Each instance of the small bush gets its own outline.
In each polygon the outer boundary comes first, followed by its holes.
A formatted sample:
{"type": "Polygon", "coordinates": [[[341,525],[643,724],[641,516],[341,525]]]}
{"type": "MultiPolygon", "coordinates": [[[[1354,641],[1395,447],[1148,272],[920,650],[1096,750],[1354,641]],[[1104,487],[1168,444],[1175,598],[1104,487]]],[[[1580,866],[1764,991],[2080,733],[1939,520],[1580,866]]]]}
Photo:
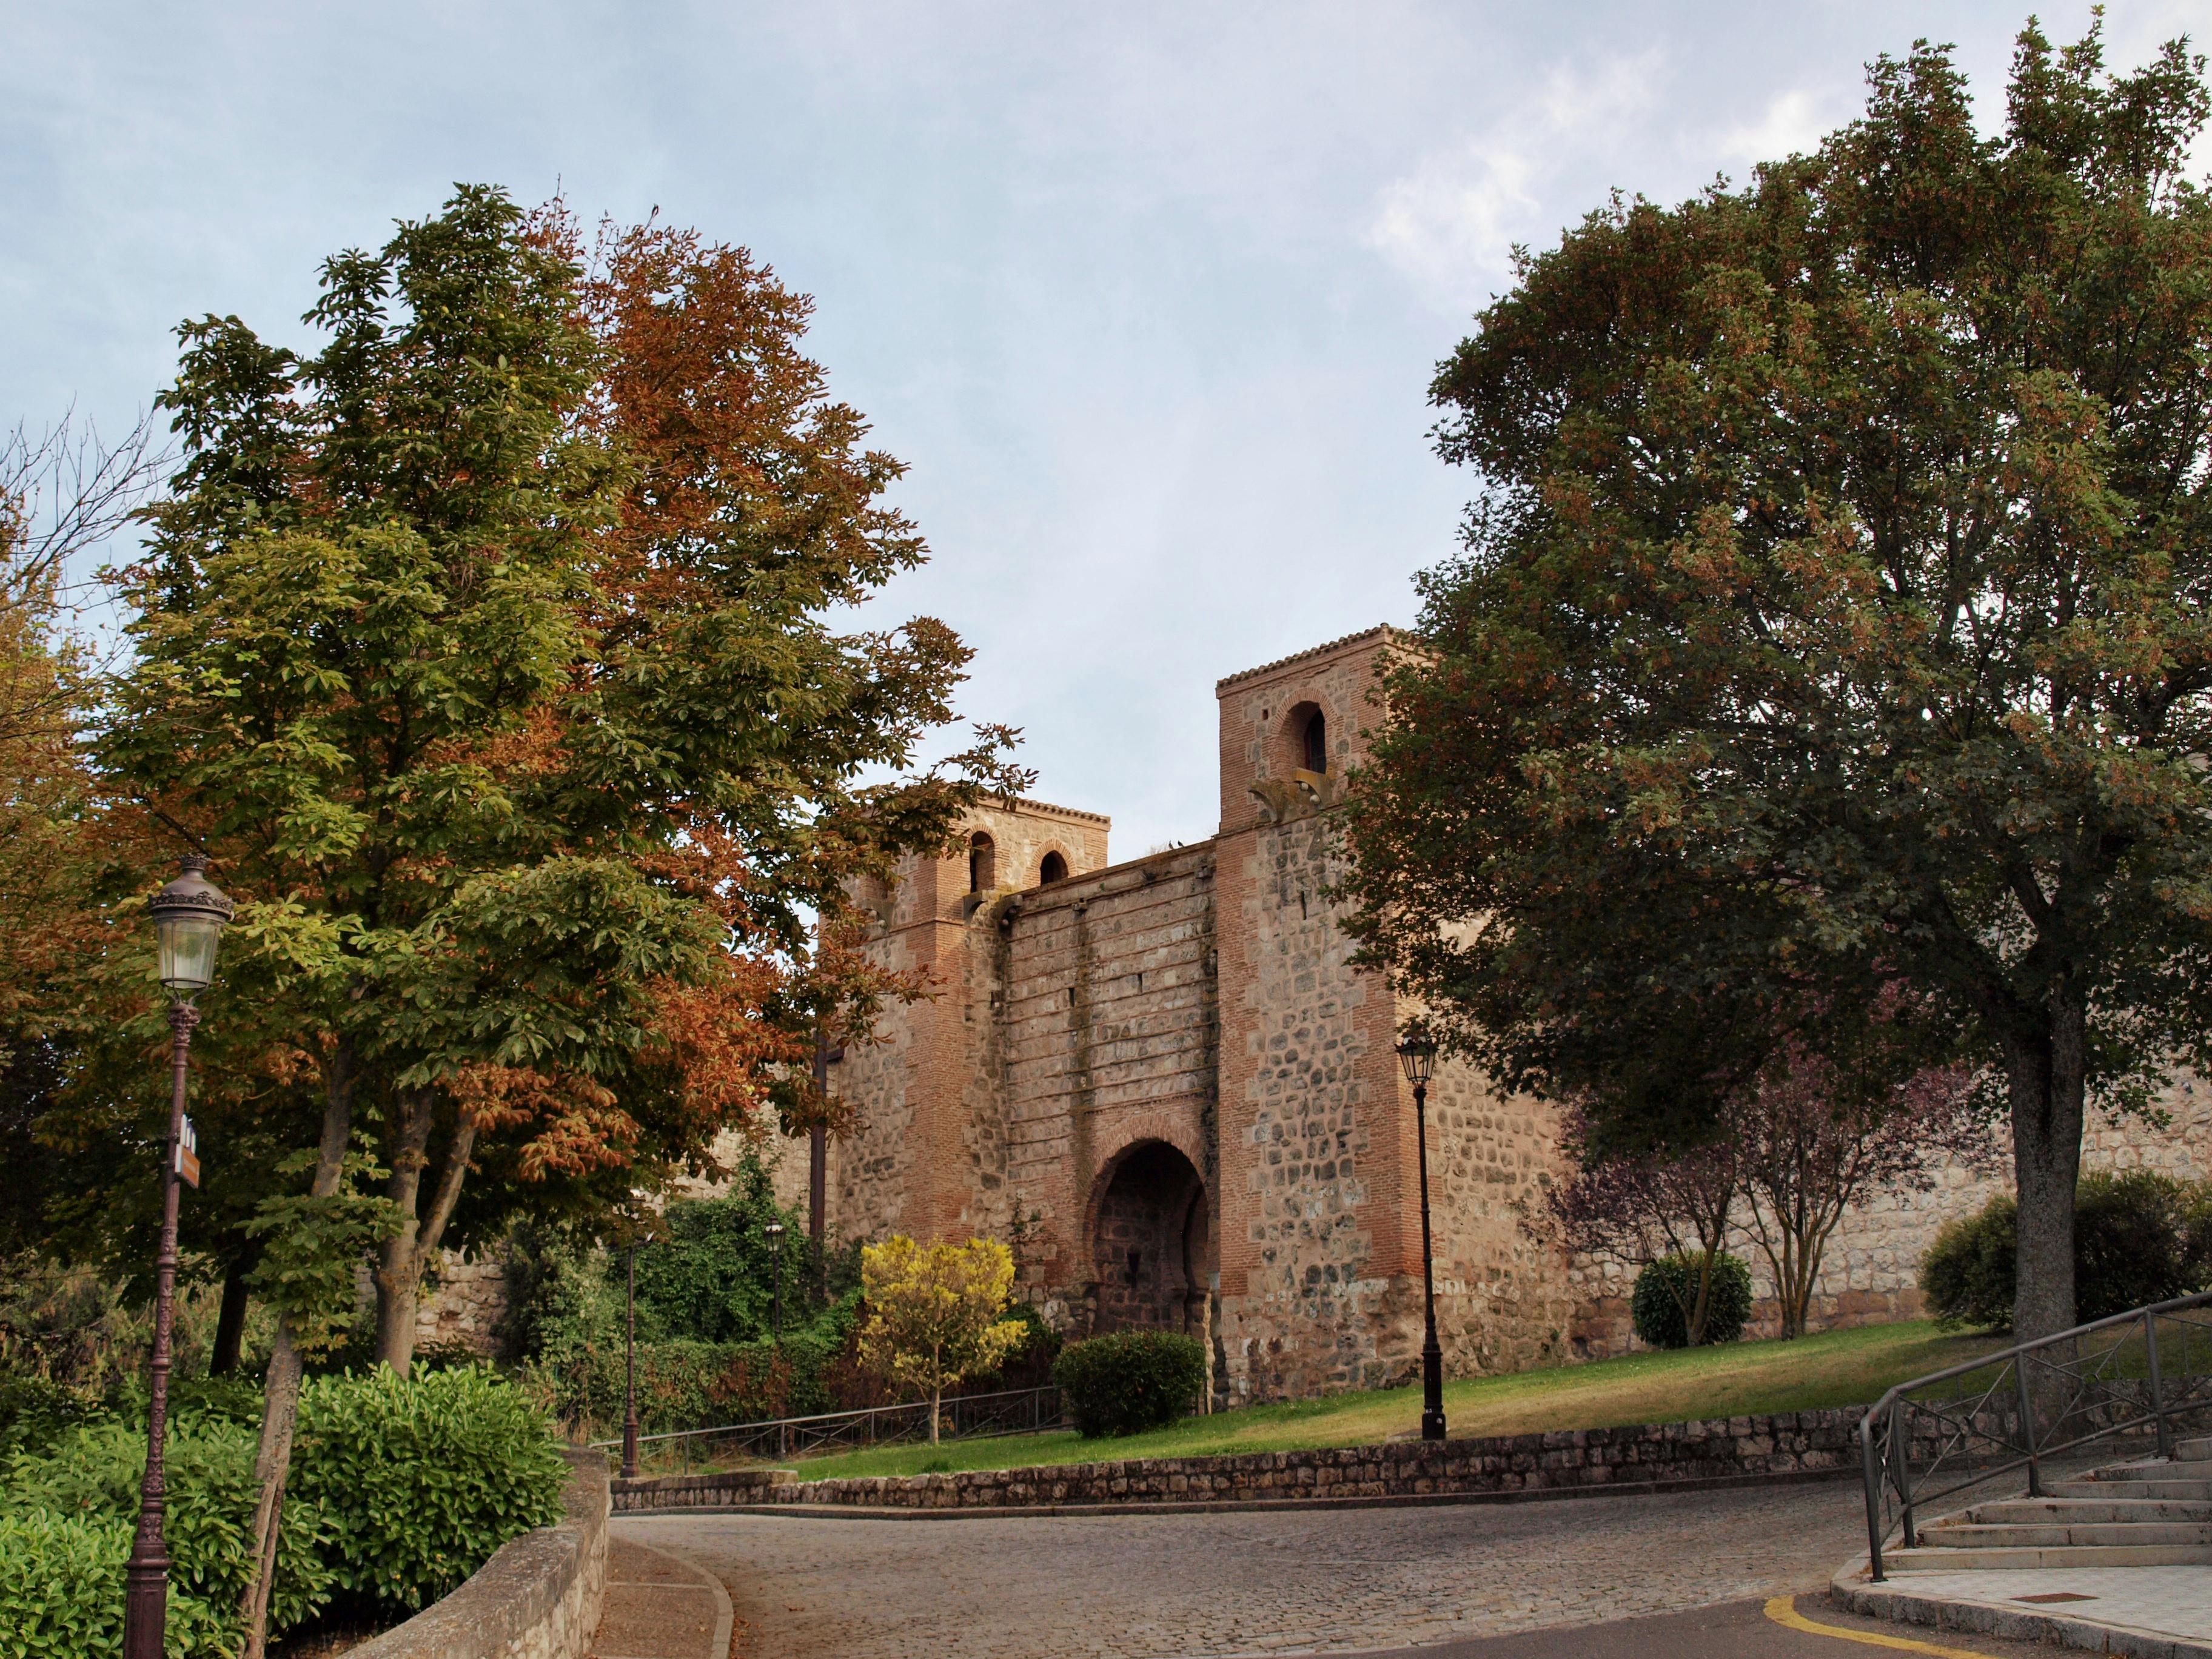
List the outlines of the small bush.
{"type": "MultiPolygon", "coordinates": [[[[2212,1281],[2212,1191],[2150,1170],[2085,1175],[2077,1186],[2074,1256],[2077,1321],[2087,1322],[2189,1293],[2212,1281]]],[[[1955,1218],[1941,1228],[1921,1261],[1920,1285],[1937,1322],[1946,1328],[2010,1328],[2016,1281],[2017,1214],[2014,1198],[2000,1194],[1974,1215],[1955,1218]]]]}
{"type": "Polygon", "coordinates": [[[544,1419],[518,1389],[482,1368],[434,1372],[406,1381],[382,1367],[367,1376],[313,1379],[302,1390],[300,1431],[288,1492],[319,1507],[331,1532],[326,1554],[339,1587],[390,1612],[411,1613],[453,1589],[508,1539],[558,1520],[567,1469],[544,1419]]]}
{"type": "MultiPolygon", "coordinates": [[[[1632,1291],[1631,1309],[1633,1328],[1638,1338],[1654,1348],[1679,1349],[1690,1346],[1685,1308],[1693,1304],[1702,1256],[1697,1253],[1682,1253],[1649,1263],[1639,1273],[1632,1291]]],[[[1749,1267],[1740,1258],[1723,1253],[1713,1267],[1702,1342],[1707,1346],[1737,1340],[1750,1314],[1753,1298],[1749,1267]]]]}
{"type": "Polygon", "coordinates": [[[2010,1195],[1999,1194],[1977,1212],[1944,1223],[1921,1258],[1918,1279],[1927,1304],[1942,1328],[2009,1329],[2014,1294],[2017,1225],[2016,1202],[2010,1195]]]}
{"type": "Polygon", "coordinates": [[[2083,1177],[2077,1186],[2075,1252],[2077,1322],[2092,1321],[2189,1293],[2204,1285],[2207,1263],[2191,1251],[2191,1212],[2202,1194],[2190,1185],[2147,1169],[2119,1172],[2096,1172],[2083,1177]]]}
{"type": "MultiPolygon", "coordinates": [[[[255,1493],[252,1474],[256,1435],[252,1428],[217,1419],[185,1419],[172,1426],[164,1452],[167,1489],[164,1534],[171,1559],[173,1654],[225,1654],[234,1643],[234,1613],[250,1576],[250,1530],[255,1493]]],[[[0,1511],[46,1540],[40,1546],[64,1572],[84,1570],[94,1533],[113,1541],[115,1612],[119,1632],[121,1573],[138,1509],[146,1445],[143,1421],[102,1420],[70,1429],[40,1455],[20,1455],[9,1462],[0,1511]]],[[[308,1618],[329,1600],[333,1577],[317,1553],[326,1540],[321,1512],[311,1500],[287,1501],[280,1525],[277,1578],[271,1597],[271,1625],[282,1631],[308,1618]]],[[[10,1629],[8,1593],[0,1593],[0,1635],[10,1629]]]]}
{"type": "Polygon", "coordinates": [[[1195,1407],[1208,1381],[1205,1346],[1194,1337],[1158,1331],[1129,1330],[1094,1337],[1065,1346],[1054,1363],[1052,1375],[1080,1434],[1085,1437],[1130,1434],[1173,1423],[1195,1407]]]}
{"type": "MultiPolygon", "coordinates": [[[[131,1546],[131,1528],[116,1520],[68,1518],[34,1510],[25,1513],[0,1513],[0,1650],[14,1659],[101,1659],[121,1653],[124,1616],[124,1568],[131,1546]]],[[[185,1598],[173,1596],[170,1604],[173,1618],[185,1598]]]]}

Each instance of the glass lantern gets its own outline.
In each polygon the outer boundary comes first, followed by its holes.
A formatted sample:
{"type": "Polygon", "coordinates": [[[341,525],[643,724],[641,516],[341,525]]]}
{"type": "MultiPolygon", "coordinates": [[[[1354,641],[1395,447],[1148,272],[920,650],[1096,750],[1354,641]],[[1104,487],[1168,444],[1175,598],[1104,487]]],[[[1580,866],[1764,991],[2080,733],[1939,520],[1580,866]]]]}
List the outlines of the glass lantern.
{"type": "Polygon", "coordinates": [[[149,905],[156,924],[159,977],[175,997],[187,1000],[212,984],[220,937],[234,910],[234,902],[204,876],[208,860],[194,853],[181,859],[183,873],[163,888],[149,905]]]}

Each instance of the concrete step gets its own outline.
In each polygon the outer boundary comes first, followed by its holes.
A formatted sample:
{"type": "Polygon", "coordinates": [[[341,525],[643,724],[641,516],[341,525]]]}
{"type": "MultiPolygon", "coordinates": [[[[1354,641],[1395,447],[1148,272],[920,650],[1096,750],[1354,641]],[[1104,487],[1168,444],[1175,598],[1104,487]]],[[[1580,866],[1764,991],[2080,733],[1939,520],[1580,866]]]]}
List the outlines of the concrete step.
{"type": "Polygon", "coordinates": [[[1920,1547],[1883,1551],[1885,1573],[1926,1571],[2054,1570],[2075,1568],[2212,1565],[2212,1545],[2156,1544],[2149,1545],[2084,1545],[1981,1547],[1920,1547]]]}
{"type": "Polygon", "coordinates": [[[2174,1443],[2175,1459],[2182,1461],[2212,1461],[2212,1437],[2202,1437],[2179,1440],[2174,1443]]]}
{"type": "Polygon", "coordinates": [[[2212,1461],[2175,1459],[2168,1461],[2154,1460],[2106,1466],[2094,1471],[2092,1478],[2118,1481],[2179,1480],[2212,1480],[2212,1461]]]}
{"type": "Polygon", "coordinates": [[[2085,1524],[2139,1522],[2212,1522],[2212,1502],[2197,1503],[2128,1498],[2056,1498],[2003,1499],[1975,1504],[1963,1512],[1961,1519],[1971,1524],[2085,1524]]]}
{"type": "Polygon", "coordinates": [[[2212,1522],[2129,1521],[2108,1522],[2006,1524],[1942,1523],[1919,1528],[1920,1541],[1929,1547],[1983,1548],[2017,1547],[2212,1545],[2212,1522]]]}
{"type": "Polygon", "coordinates": [[[2087,1498],[2124,1498],[2201,1503],[2212,1501],[2212,1480],[2138,1480],[2122,1483],[2100,1478],[2086,1478],[2052,1482],[2049,1490],[2053,1497],[2087,1498]]]}

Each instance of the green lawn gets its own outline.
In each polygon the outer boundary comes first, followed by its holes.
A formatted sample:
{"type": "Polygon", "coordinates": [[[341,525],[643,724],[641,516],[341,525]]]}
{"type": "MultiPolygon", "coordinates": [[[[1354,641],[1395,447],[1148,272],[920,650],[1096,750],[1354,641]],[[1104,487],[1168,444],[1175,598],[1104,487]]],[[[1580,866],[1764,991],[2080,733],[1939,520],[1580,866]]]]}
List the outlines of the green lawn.
{"type": "MultiPolygon", "coordinates": [[[[1822,1334],[1794,1341],[1748,1342],[1691,1351],[1646,1353],[1602,1362],[1446,1382],[1444,1404],[1453,1438],[1778,1413],[1869,1403],[1893,1385],[2001,1346],[2001,1339],[1941,1334],[1923,1321],[1822,1334]]],[[[1410,1436],[1419,1429],[1420,1391],[1415,1387],[1347,1393],[1314,1401],[1258,1407],[1184,1420],[1173,1427],[1123,1438],[1085,1442],[1069,1431],[925,1445],[905,1444],[806,1460],[797,1465],[804,1479],[1024,1467],[1109,1459],[1278,1451],[1370,1443],[1410,1436]]]]}

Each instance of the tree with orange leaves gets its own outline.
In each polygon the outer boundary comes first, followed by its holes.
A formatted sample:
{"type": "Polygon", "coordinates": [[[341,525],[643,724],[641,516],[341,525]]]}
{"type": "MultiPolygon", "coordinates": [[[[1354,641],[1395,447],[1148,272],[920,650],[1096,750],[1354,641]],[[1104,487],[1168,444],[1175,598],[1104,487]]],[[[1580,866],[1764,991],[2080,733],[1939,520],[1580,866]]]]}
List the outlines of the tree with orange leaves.
{"type": "MultiPolygon", "coordinates": [[[[558,212],[528,219],[496,191],[471,187],[379,249],[331,258],[310,320],[328,339],[311,358],[266,345],[235,318],[189,324],[171,410],[185,458],[128,592],[136,651],[99,749],[106,775],[153,817],[209,850],[240,908],[225,953],[229,1004],[282,1012],[321,1109],[307,1188],[270,1200],[264,1284],[315,1284],[328,1259],[375,1238],[379,1358],[407,1370],[421,1274],[432,1251],[524,1207],[594,1207],[709,1161],[714,1137],[778,1108],[792,1121],[811,1110],[804,1066],[825,1008],[860,1023],[881,998],[919,994],[842,947],[848,882],[942,840],[981,790],[1021,787],[1001,729],[939,768],[915,769],[918,740],[947,720],[967,651],[943,624],[921,618],[891,632],[839,632],[828,620],[924,556],[918,532],[881,498],[900,471],[799,349],[809,308],[744,253],[653,225],[604,237],[592,260],[558,212]],[[315,1261],[299,1261],[295,1238],[324,1241],[315,1261]]],[[[258,1534],[266,1546],[283,1484],[305,1308],[283,1310],[264,1423],[258,1534]]]]}

